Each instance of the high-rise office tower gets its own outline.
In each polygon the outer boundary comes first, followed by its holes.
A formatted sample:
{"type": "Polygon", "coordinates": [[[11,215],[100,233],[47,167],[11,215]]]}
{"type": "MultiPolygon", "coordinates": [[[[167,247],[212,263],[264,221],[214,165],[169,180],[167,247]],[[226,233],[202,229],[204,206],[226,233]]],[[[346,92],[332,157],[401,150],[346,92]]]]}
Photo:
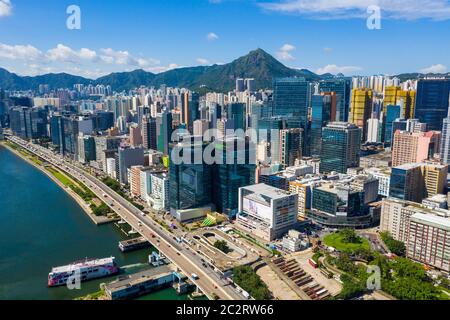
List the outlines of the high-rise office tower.
{"type": "Polygon", "coordinates": [[[390,190],[389,195],[392,197],[404,200],[419,202],[428,197],[443,193],[446,185],[448,169],[448,166],[430,162],[431,163],[408,163],[392,168],[390,183],[390,190]]]}
{"type": "Polygon", "coordinates": [[[64,143],[65,139],[64,136],[64,132],[62,116],[59,114],[53,114],[50,119],[50,133],[52,144],[52,146],[56,148],[60,153],[63,153],[64,147],[64,143]]]}
{"type": "Polygon", "coordinates": [[[440,157],[441,161],[445,164],[450,165],[450,117],[448,117],[443,119],[442,135],[441,140],[440,153],[440,157]]]}
{"type": "Polygon", "coordinates": [[[362,129],[362,140],[365,141],[367,140],[367,121],[370,117],[372,112],[373,98],[373,91],[369,89],[355,89],[352,91],[351,104],[350,109],[349,122],[354,124],[362,129]]]}
{"type": "MultiPolygon", "coordinates": [[[[238,208],[238,198],[239,188],[250,185],[255,183],[256,162],[255,155],[255,144],[247,137],[243,138],[241,137],[229,136],[215,141],[215,150],[222,150],[221,155],[222,159],[212,166],[212,198],[218,212],[225,214],[232,218],[236,216],[238,208]]],[[[220,155],[216,153],[216,158],[220,155]]]]}
{"type": "Polygon", "coordinates": [[[80,134],[78,137],[78,161],[84,164],[88,163],[91,161],[95,161],[96,159],[96,152],[95,141],[94,137],[88,135],[80,134]]]}
{"type": "MultiPolygon", "coordinates": [[[[281,162],[280,155],[280,133],[282,129],[287,129],[287,120],[283,117],[277,117],[273,116],[275,117],[261,118],[258,123],[258,143],[265,141],[266,142],[270,143],[270,157],[272,164],[279,163],[281,162]]],[[[304,137],[304,131],[303,134],[304,137]]],[[[302,152],[303,155],[303,149],[302,152]]]]}
{"type": "Polygon", "coordinates": [[[157,125],[157,134],[158,138],[157,143],[157,150],[167,155],[169,154],[169,144],[171,141],[173,129],[172,128],[172,113],[165,109],[161,113],[159,120],[160,122],[158,127],[157,125]]]}
{"type": "Polygon", "coordinates": [[[280,130],[280,141],[279,145],[280,151],[279,150],[280,159],[280,163],[285,167],[294,166],[296,160],[302,158],[302,147],[303,133],[303,129],[297,128],[290,129],[280,130]]]}
{"type": "Polygon", "coordinates": [[[340,122],[334,122],[329,124],[323,129],[322,136],[322,146],[320,172],[323,173],[329,173],[333,171],[341,173],[346,173],[348,168],[359,166],[360,158],[361,134],[361,129],[357,126],[353,124],[340,122]]]}
{"type": "Polygon", "coordinates": [[[449,110],[450,88],[450,78],[427,78],[418,80],[417,93],[417,98],[415,112],[415,118],[419,119],[421,123],[426,123],[429,130],[442,130],[443,119],[447,116],[449,110]]]}
{"type": "Polygon", "coordinates": [[[129,184],[128,175],[128,169],[134,166],[144,166],[144,149],[142,146],[136,147],[123,146],[118,148],[117,156],[116,161],[116,175],[119,179],[120,183],[125,184],[129,184]]]}
{"type": "MultiPolygon", "coordinates": [[[[309,137],[308,125],[309,121],[308,117],[309,113],[309,103],[310,87],[308,82],[304,78],[298,77],[300,78],[278,78],[274,80],[273,87],[273,116],[285,117],[288,128],[300,128],[304,130],[304,137],[309,137]]],[[[309,155],[309,145],[304,142],[302,149],[304,155],[309,155]]],[[[303,139],[307,140],[308,138],[303,139]]]]}
{"type": "Polygon", "coordinates": [[[241,129],[242,130],[246,130],[245,111],[246,108],[244,103],[232,103],[228,105],[227,112],[227,119],[232,120],[234,124],[234,129],[237,130],[241,129]]]}
{"type": "Polygon", "coordinates": [[[211,174],[212,166],[205,163],[202,155],[207,144],[201,141],[197,141],[192,138],[178,143],[170,143],[170,150],[171,155],[170,160],[169,171],[169,187],[170,210],[172,215],[177,216],[177,211],[199,208],[210,205],[212,201],[211,194],[211,174]],[[175,154],[179,158],[174,158],[175,154]]]}
{"type": "Polygon", "coordinates": [[[146,150],[150,149],[155,150],[157,149],[157,136],[156,119],[148,115],[143,117],[142,124],[142,131],[143,145],[146,150]]]}
{"type": "MultiPolygon", "coordinates": [[[[400,106],[396,105],[389,105],[387,106],[386,107],[386,111],[384,125],[384,142],[386,147],[390,147],[392,143],[393,135],[394,131],[393,133],[393,123],[395,120],[400,118],[401,112],[400,106]]],[[[404,130],[406,129],[402,129],[400,130],[404,130]]]]}
{"type": "Polygon", "coordinates": [[[222,118],[222,106],[217,103],[211,103],[208,109],[208,118],[211,128],[217,128],[217,121],[222,118]]]}
{"type": "Polygon", "coordinates": [[[336,95],[336,108],[335,121],[339,121],[346,122],[348,121],[350,101],[351,91],[351,80],[344,78],[336,78],[334,79],[324,80],[319,83],[319,88],[320,92],[334,92],[336,95]]]}
{"type": "Polygon", "coordinates": [[[312,96],[312,108],[311,119],[310,142],[309,140],[310,148],[310,154],[313,156],[320,156],[321,152],[322,134],[322,128],[326,126],[330,122],[336,122],[336,103],[337,97],[335,92],[328,93],[316,94],[312,96]]]}

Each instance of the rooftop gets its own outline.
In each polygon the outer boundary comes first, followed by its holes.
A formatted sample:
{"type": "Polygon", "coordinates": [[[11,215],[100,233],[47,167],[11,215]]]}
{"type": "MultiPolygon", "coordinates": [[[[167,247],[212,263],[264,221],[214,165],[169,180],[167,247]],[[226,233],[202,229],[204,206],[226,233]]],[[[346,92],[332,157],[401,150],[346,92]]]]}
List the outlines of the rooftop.
{"type": "MultiPolygon", "coordinates": [[[[256,201],[258,197],[263,198],[261,197],[266,197],[272,199],[281,199],[291,195],[290,194],[290,193],[280,189],[264,184],[258,184],[249,186],[241,188],[251,192],[253,193],[249,195],[246,195],[246,197],[251,197],[256,199],[256,201]]],[[[266,203],[266,199],[259,199],[265,201],[266,203]]]]}
{"type": "Polygon", "coordinates": [[[419,223],[428,225],[449,231],[450,231],[450,218],[442,217],[431,214],[427,214],[417,213],[411,216],[411,221],[413,221],[419,223]]]}

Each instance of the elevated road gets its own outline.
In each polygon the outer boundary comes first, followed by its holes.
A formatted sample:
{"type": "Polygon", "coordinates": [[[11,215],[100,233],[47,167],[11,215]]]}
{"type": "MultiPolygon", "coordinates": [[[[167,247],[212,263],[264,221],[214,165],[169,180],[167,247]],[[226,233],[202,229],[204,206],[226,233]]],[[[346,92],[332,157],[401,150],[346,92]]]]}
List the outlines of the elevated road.
{"type": "Polygon", "coordinates": [[[60,156],[53,153],[49,150],[44,148],[27,142],[17,137],[11,136],[7,136],[6,138],[17,144],[49,163],[61,170],[69,174],[84,184],[100,199],[105,203],[135,230],[148,240],[152,245],[160,251],[187,276],[188,276],[209,299],[234,300],[243,300],[245,299],[240,292],[220,277],[220,275],[209,267],[205,267],[204,263],[196,253],[194,248],[190,248],[186,245],[177,243],[171,234],[161,226],[127,201],[99,180],[83,170],[65,160],[60,156]],[[193,277],[193,273],[199,277],[193,277]]]}

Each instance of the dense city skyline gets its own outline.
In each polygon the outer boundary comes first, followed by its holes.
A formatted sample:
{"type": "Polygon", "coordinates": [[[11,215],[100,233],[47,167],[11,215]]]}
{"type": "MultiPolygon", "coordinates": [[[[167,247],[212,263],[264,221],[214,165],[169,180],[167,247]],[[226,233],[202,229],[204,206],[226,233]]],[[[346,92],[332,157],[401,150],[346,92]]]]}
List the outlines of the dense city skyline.
{"type": "Polygon", "coordinates": [[[125,3],[113,2],[105,6],[101,3],[81,0],[74,4],[81,8],[81,30],[66,29],[67,7],[75,3],[68,1],[42,1],[38,8],[29,6],[26,0],[3,1],[0,11],[0,27],[8,31],[2,37],[0,44],[0,66],[22,75],[33,75],[54,72],[64,72],[94,78],[117,71],[129,71],[140,68],[156,73],[183,66],[206,65],[226,63],[258,47],[262,48],[286,65],[293,68],[305,68],[317,73],[343,73],[347,75],[396,74],[410,72],[447,72],[450,63],[447,53],[449,48],[448,42],[444,41],[450,23],[449,2],[441,0],[428,0],[426,5],[415,11],[420,4],[415,0],[402,1],[402,6],[381,1],[377,2],[382,10],[381,30],[369,30],[366,25],[368,1],[345,2],[341,7],[333,5],[331,1],[322,1],[316,5],[305,5],[306,1],[245,1],[233,0],[213,1],[203,0],[196,2],[195,7],[189,2],[175,0],[162,2],[134,1],[125,3]],[[247,28],[235,21],[246,21],[247,28]],[[409,50],[414,46],[414,54],[409,50]]]}

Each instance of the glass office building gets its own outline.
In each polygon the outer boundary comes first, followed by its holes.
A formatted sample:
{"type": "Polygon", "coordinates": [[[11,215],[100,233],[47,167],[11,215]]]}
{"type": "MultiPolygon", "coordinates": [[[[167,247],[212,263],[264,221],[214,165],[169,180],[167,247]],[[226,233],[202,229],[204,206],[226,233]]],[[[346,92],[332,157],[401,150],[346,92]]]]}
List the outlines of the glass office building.
{"type": "MultiPolygon", "coordinates": [[[[298,77],[300,78],[278,78],[274,80],[273,87],[273,116],[282,116],[286,118],[288,128],[300,128],[304,130],[305,136],[309,136],[308,129],[308,125],[309,121],[308,117],[309,109],[310,85],[304,78],[298,77]]],[[[306,144],[304,144],[303,151],[306,151],[306,144]]]]}
{"type": "Polygon", "coordinates": [[[440,131],[442,129],[443,119],[447,117],[449,106],[450,82],[450,78],[442,78],[440,79],[422,79],[418,81],[417,96],[416,101],[415,116],[420,122],[428,124],[427,125],[428,130],[436,130],[440,131]]]}
{"type": "Polygon", "coordinates": [[[393,141],[393,122],[401,116],[401,110],[400,106],[396,105],[388,105],[386,108],[385,126],[384,137],[385,146],[387,147],[391,146],[391,145],[393,141]]]}
{"type": "Polygon", "coordinates": [[[203,160],[203,152],[207,144],[200,141],[189,140],[174,144],[170,144],[169,149],[169,184],[170,188],[169,195],[170,209],[172,214],[175,215],[177,211],[204,207],[210,205],[212,201],[211,194],[212,190],[211,185],[211,174],[212,166],[206,164],[203,160]]]}
{"type": "Polygon", "coordinates": [[[349,113],[350,100],[351,90],[351,79],[343,78],[324,80],[319,83],[319,90],[324,93],[325,92],[335,92],[338,97],[337,100],[336,121],[340,121],[344,122],[348,121],[349,113]]]}
{"type": "Polygon", "coordinates": [[[255,155],[255,145],[248,138],[232,137],[227,137],[215,141],[215,148],[216,152],[220,151],[222,160],[221,163],[217,163],[212,166],[212,190],[212,198],[218,212],[225,214],[231,218],[235,217],[238,211],[239,204],[238,200],[239,188],[255,184],[256,160],[251,157],[255,155]]]}
{"type": "Polygon", "coordinates": [[[321,152],[322,136],[322,128],[326,126],[334,117],[332,119],[333,100],[332,102],[333,96],[329,95],[312,95],[312,115],[310,135],[310,154],[313,156],[320,156],[321,152]]]}
{"type": "Polygon", "coordinates": [[[323,173],[337,172],[342,173],[346,173],[348,168],[354,167],[358,167],[360,162],[361,130],[356,125],[343,122],[334,122],[327,125],[322,132],[322,146],[320,172],[323,173]]]}

